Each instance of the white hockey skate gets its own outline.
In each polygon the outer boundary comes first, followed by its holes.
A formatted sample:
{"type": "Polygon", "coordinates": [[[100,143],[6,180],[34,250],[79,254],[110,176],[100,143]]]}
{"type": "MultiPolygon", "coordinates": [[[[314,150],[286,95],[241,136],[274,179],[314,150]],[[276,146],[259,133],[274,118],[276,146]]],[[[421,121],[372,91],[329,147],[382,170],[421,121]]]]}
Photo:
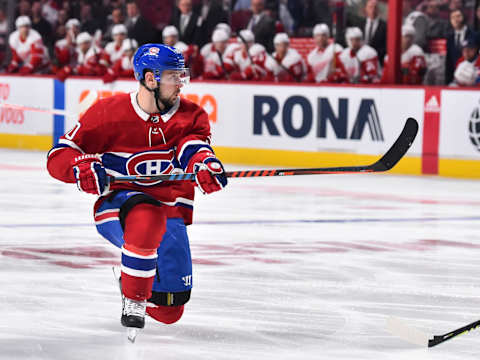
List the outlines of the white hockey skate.
{"type": "Polygon", "coordinates": [[[145,322],[146,305],[146,301],[137,301],[127,298],[122,295],[122,313],[121,322],[123,326],[127,328],[127,337],[132,343],[135,342],[136,337],[140,329],[144,328],[145,322]]]}

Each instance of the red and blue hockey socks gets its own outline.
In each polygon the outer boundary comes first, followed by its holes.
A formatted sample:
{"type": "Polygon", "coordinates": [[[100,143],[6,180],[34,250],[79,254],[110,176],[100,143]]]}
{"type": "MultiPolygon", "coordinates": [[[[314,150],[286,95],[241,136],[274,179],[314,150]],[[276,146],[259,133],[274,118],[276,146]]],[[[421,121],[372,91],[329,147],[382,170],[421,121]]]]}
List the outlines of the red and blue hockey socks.
{"type": "Polygon", "coordinates": [[[166,216],[164,208],[150,204],[143,203],[135,206],[126,216],[124,230],[124,238],[125,242],[122,248],[121,274],[122,292],[128,298],[139,301],[147,299],[151,297],[151,290],[156,272],[157,256],[157,250],[161,242],[166,229],[166,216]]]}

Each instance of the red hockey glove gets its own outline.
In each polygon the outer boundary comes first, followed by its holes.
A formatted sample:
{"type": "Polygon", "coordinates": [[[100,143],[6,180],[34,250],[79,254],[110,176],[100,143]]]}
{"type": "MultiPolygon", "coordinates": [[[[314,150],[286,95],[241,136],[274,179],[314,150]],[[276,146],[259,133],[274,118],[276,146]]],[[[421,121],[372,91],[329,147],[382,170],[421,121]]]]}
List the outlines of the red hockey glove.
{"type": "Polygon", "coordinates": [[[12,64],[8,65],[7,69],[7,73],[13,73],[17,71],[18,69],[18,64],[16,63],[10,63],[12,64]]]}
{"type": "Polygon", "coordinates": [[[226,186],[228,182],[224,170],[223,166],[211,151],[202,151],[195,154],[191,159],[187,168],[187,172],[196,172],[196,181],[199,188],[204,194],[209,194],[220,190],[226,186]]]}
{"type": "Polygon", "coordinates": [[[78,189],[87,193],[98,195],[102,195],[109,191],[107,174],[98,156],[91,154],[76,156],[72,163],[72,167],[76,181],[78,189]]]}

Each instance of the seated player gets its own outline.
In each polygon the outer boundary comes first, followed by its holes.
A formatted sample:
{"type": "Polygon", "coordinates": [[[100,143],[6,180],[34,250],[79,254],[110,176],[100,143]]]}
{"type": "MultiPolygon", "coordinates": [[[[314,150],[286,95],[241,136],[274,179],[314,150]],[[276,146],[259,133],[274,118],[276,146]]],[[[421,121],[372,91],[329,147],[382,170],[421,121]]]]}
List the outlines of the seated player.
{"type": "Polygon", "coordinates": [[[202,57],[203,67],[203,79],[214,79],[218,80],[229,79],[229,72],[225,66],[224,57],[227,48],[229,37],[225,31],[221,29],[215,29],[212,35],[212,42],[203,46],[200,52],[202,57]]]}
{"type": "Polygon", "coordinates": [[[177,28],[171,25],[165,27],[162,33],[163,43],[168,46],[174,47],[177,51],[181,52],[184,57],[186,66],[189,67],[190,71],[191,78],[195,78],[199,77],[202,73],[203,69],[202,57],[200,55],[199,49],[197,45],[193,44],[188,45],[183,42],[179,41],[179,34],[177,28]]]}
{"type": "Polygon", "coordinates": [[[26,75],[27,74],[47,72],[50,64],[48,52],[47,48],[44,45],[40,34],[35,30],[31,28],[31,19],[27,16],[20,16],[15,20],[16,30],[9,35],[9,44],[12,56],[11,55],[11,60],[7,68],[8,73],[18,73],[26,75]]]}
{"type": "Polygon", "coordinates": [[[330,30],[326,24],[317,24],[312,31],[316,46],[308,55],[307,60],[309,71],[309,80],[319,83],[327,82],[330,75],[334,73],[338,63],[340,63],[339,56],[343,49],[341,45],[334,43],[329,44],[330,30]]]}
{"type": "Polygon", "coordinates": [[[105,47],[100,60],[101,64],[107,68],[111,66],[118,60],[123,56],[122,46],[124,41],[127,37],[128,32],[126,26],[122,24],[117,24],[112,27],[112,33],[113,41],[109,42],[105,47]]]}
{"type": "Polygon", "coordinates": [[[133,63],[135,78],[139,83],[138,91],[128,94],[121,94],[100,100],[90,107],[71,131],[67,132],[49,152],[47,166],[50,176],[67,183],[76,183],[79,190],[99,196],[94,207],[94,218],[99,233],[122,250],[121,263],[121,290],[123,294],[121,324],[129,328],[144,328],[146,314],[163,323],[170,324],[179,320],[189,299],[192,286],[192,265],[186,226],[192,223],[194,196],[194,183],[187,181],[159,181],[110,183],[108,176],[169,174],[181,172],[196,173],[196,185],[205,194],[221,190],[228,183],[222,166],[210,145],[210,127],[207,113],[195,103],[179,97],[180,89],[190,80],[181,54],[162,44],[147,44],[140,47],[134,55],[133,63]]]}
{"type": "Polygon", "coordinates": [[[267,74],[264,66],[267,54],[264,46],[255,42],[255,38],[252,30],[246,30],[239,31],[238,42],[241,46],[238,50],[234,52],[232,58],[228,57],[224,58],[225,66],[231,73],[230,79],[234,80],[261,80],[265,78],[267,74]]]}
{"type": "MultiPolygon", "coordinates": [[[[401,62],[402,84],[417,85],[422,84],[424,75],[425,75],[427,68],[425,55],[421,47],[413,43],[415,35],[415,29],[410,23],[402,26],[402,49],[401,62]]],[[[381,82],[386,83],[386,78],[388,63],[388,55],[386,55],[384,63],[384,69],[381,82]]]]}
{"type": "Polygon", "coordinates": [[[475,86],[479,84],[480,80],[480,59],[477,41],[472,37],[464,40],[462,47],[462,55],[457,62],[456,67],[454,74],[454,80],[451,86],[475,86]]]}
{"type": "Polygon", "coordinates": [[[103,78],[104,83],[109,83],[114,81],[119,78],[131,78],[134,76],[133,67],[133,56],[139,44],[133,39],[124,39],[123,42],[121,50],[122,50],[122,57],[115,62],[112,67],[108,68],[106,73],[103,78]]]}
{"type": "Polygon", "coordinates": [[[362,31],[357,27],[348,28],[346,32],[346,40],[349,47],[343,50],[339,57],[340,63],[332,77],[332,81],[338,82],[359,83],[378,83],[380,79],[379,72],[379,64],[377,51],[364,43],[362,31]]]}
{"type": "Polygon", "coordinates": [[[55,44],[54,50],[56,62],[56,69],[60,69],[65,66],[72,65],[72,62],[75,61],[76,45],[75,41],[80,31],[80,23],[78,19],[68,19],[65,26],[66,28],[66,34],[65,38],[58,40],[55,44]]]}
{"type": "Polygon", "coordinates": [[[94,43],[92,36],[87,32],[82,32],[77,36],[76,41],[77,46],[75,64],[72,66],[64,66],[57,74],[57,78],[63,82],[69,75],[94,76],[103,76],[106,72],[106,67],[101,64],[100,60],[104,51],[94,43]]]}
{"type": "Polygon", "coordinates": [[[268,56],[265,62],[265,67],[267,71],[267,79],[279,82],[291,82],[293,81],[300,82],[305,80],[307,75],[307,68],[305,63],[298,51],[289,47],[290,41],[288,35],[285,33],[277,33],[274,38],[274,43],[275,51],[272,56],[268,56]]]}

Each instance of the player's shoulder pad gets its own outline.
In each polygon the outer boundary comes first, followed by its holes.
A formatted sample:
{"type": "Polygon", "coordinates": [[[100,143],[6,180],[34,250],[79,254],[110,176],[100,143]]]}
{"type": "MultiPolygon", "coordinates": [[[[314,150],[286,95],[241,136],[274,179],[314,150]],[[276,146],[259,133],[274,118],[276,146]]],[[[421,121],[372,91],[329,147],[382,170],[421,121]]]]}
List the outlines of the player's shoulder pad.
{"type": "Polygon", "coordinates": [[[41,35],[34,29],[30,28],[32,29],[29,29],[29,33],[27,39],[31,42],[35,42],[42,39],[41,35]]]}
{"type": "Polygon", "coordinates": [[[113,41],[108,43],[105,46],[105,51],[108,52],[113,52],[115,49],[115,42],[113,41]]]}
{"type": "Polygon", "coordinates": [[[286,67],[293,65],[302,60],[302,58],[298,51],[296,50],[297,49],[289,48],[287,53],[285,57],[282,62],[286,67]]]}
{"type": "Polygon", "coordinates": [[[194,102],[184,97],[180,97],[180,103],[179,112],[187,114],[187,118],[191,119],[193,121],[199,117],[203,114],[208,118],[208,115],[206,111],[200,106],[194,102]]]}
{"type": "Polygon", "coordinates": [[[207,57],[211,52],[212,51],[213,43],[207,43],[201,48],[200,53],[203,57],[207,57]]]}
{"type": "Polygon", "coordinates": [[[335,51],[336,53],[340,52],[344,50],[343,46],[339,45],[341,44],[335,43],[330,45],[334,46],[333,45],[335,46],[335,51]]]}
{"type": "Polygon", "coordinates": [[[15,47],[19,40],[19,32],[20,31],[16,30],[10,34],[9,39],[9,44],[11,47],[15,47]]]}
{"type": "Polygon", "coordinates": [[[376,50],[368,45],[363,45],[357,53],[357,56],[360,61],[364,61],[372,59],[378,56],[378,54],[376,50]]]}
{"type": "Polygon", "coordinates": [[[188,45],[183,42],[179,41],[174,45],[174,47],[175,49],[180,52],[183,53],[188,50],[188,45]]]}

